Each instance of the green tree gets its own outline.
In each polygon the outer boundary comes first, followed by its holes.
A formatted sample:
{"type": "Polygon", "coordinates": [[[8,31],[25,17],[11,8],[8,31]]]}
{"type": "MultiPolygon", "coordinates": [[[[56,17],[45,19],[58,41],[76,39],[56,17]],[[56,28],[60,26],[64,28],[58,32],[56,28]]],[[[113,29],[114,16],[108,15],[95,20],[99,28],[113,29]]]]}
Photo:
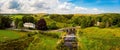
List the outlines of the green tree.
{"type": "Polygon", "coordinates": [[[94,26],[95,23],[93,22],[95,22],[93,18],[94,17],[89,16],[87,18],[86,16],[86,20],[87,24],[86,22],[87,26],[88,27],[94,26]]]}
{"type": "Polygon", "coordinates": [[[7,16],[1,15],[0,18],[0,29],[8,28],[11,27],[12,20],[9,16],[5,15],[7,16]]]}
{"type": "Polygon", "coordinates": [[[30,15],[26,15],[22,17],[22,19],[23,23],[28,22],[35,23],[35,21],[34,17],[33,17],[30,15]]]}
{"type": "Polygon", "coordinates": [[[21,20],[22,19],[16,18],[15,21],[15,27],[18,28],[18,25],[21,20]]]}
{"type": "Polygon", "coordinates": [[[49,26],[48,24],[48,28],[51,29],[57,29],[58,28],[56,24],[56,22],[52,22],[49,26]]]}
{"type": "Polygon", "coordinates": [[[21,20],[18,24],[18,28],[22,28],[23,26],[23,22],[21,20]]]}
{"type": "Polygon", "coordinates": [[[52,14],[51,13],[50,18],[57,22],[67,23],[68,19],[61,15],[56,14],[52,14]]]}
{"type": "Polygon", "coordinates": [[[68,19],[71,19],[73,16],[73,14],[68,14],[66,15],[61,15],[64,17],[68,19]]]}
{"type": "Polygon", "coordinates": [[[81,20],[81,26],[80,24],[81,28],[86,28],[87,26],[87,21],[85,17],[84,16],[81,20]]]}

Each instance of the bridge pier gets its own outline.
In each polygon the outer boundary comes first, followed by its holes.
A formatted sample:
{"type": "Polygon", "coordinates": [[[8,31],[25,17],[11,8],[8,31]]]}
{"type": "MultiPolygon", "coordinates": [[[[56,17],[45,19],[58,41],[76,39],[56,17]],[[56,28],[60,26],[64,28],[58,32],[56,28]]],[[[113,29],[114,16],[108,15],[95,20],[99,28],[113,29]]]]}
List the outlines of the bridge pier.
{"type": "MultiPolygon", "coordinates": [[[[63,39],[62,45],[64,45],[59,48],[64,48],[67,47],[67,49],[72,50],[78,50],[78,42],[76,36],[76,32],[75,28],[70,28],[72,29],[67,29],[66,32],[67,33],[63,36],[62,41],[63,39]]],[[[65,49],[61,49],[63,50],[65,49]]]]}

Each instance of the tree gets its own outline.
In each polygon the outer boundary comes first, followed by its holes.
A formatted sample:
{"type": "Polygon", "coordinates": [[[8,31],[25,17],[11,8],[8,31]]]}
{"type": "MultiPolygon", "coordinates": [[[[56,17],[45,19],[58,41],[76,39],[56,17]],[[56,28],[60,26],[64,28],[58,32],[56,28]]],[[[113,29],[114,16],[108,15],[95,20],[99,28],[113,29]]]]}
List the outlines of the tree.
{"type": "Polygon", "coordinates": [[[33,17],[30,15],[26,15],[22,17],[22,19],[23,23],[28,22],[35,23],[35,21],[34,17],[33,17]]]}
{"type": "Polygon", "coordinates": [[[55,22],[52,22],[49,26],[48,24],[48,28],[51,29],[57,29],[58,28],[55,22]]]}
{"type": "Polygon", "coordinates": [[[50,18],[57,22],[61,22],[65,23],[68,22],[68,19],[61,15],[56,14],[52,14],[51,13],[50,18]]]}
{"type": "Polygon", "coordinates": [[[23,22],[21,20],[18,24],[18,28],[22,28],[23,26],[23,22]]]}
{"type": "Polygon", "coordinates": [[[8,28],[11,27],[12,19],[8,16],[1,15],[0,18],[0,29],[8,28]]]}
{"type": "Polygon", "coordinates": [[[15,21],[15,27],[18,28],[18,25],[21,20],[22,19],[16,18],[15,21]]]}
{"type": "Polygon", "coordinates": [[[71,19],[73,20],[72,23],[72,24],[76,25],[80,25],[81,24],[80,19],[81,21],[80,17],[76,17],[78,18],[71,19]]]}
{"type": "Polygon", "coordinates": [[[68,19],[71,19],[73,16],[73,14],[68,14],[66,15],[61,15],[64,17],[68,19]]]}
{"type": "Polygon", "coordinates": [[[84,16],[81,20],[81,26],[80,24],[81,28],[86,28],[87,26],[87,21],[84,16]]]}
{"type": "Polygon", "coordinates": [[[75,17],[77,16],[74,17],[70,20],[72,20],[72,24],[77,25],[79,25],[80,26],[83,18],[84,16],[75,17]]]}
{"type": "Polygon", "coordinates": [[[87,23],[87,27],[89,27],[94,26],[95,22],[94,17],[88,16],[87,18],[86,16],[87,23]]]}
{"type": "Polygon", "coordinates": [[[46,22],[43,18],[39,20],[36,24],[36,28],[39,30],[47,30],[47,27],[46,22]]]}

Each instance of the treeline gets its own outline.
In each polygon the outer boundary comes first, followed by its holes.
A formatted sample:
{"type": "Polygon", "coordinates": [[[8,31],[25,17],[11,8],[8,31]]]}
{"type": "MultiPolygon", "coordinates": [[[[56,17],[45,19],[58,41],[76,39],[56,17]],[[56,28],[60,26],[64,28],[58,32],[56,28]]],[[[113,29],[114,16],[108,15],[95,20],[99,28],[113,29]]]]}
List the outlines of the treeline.
{"type": "Polygon", "coordinates": [[[58,14],[50,14],[50,16],[49,14],[50,18],[57,22],[68,23],[69,23],[69,21],[73,16],[73,14],[60,15],[58,14]]]}
{"type": "Polygon", "coordinates": [[[108,27],[120,27],[120,14],[114,13],[107,13],[105,14],[94,14],[90,15],[86,14],[82,15],[83,14],[76,14],[78,15],[74,14],[45,14],[39,15],[41,14],[37,15],[39,14],[19,14],[17,15],[22,15],[22,18],[12,18],[10,17],[16,15],[14,14],[10,14],[12,15],[8,14],[4,15],[6,14],[0,14],[0,29],[8,28],[11,27],[11,23],[13,22],[15,23],[15,27],[18,28],[23,28],[23,24],[25,23],[29,23],[29,22],[34,24],[36,25],[36,29],[43,30],[51,29],[55,29],[59,28],[59,27],[61,25],[65,24],[64,25],[68,26],[66,27],[72,27],[66,24],[69,24],[73,26],[73,27],[76,26],[81,26],[83,28],[89,27],[96,26],[103,28],[108,27]],[[57,26],[58,22],[59,24],[59,26],[58,25],[57,26]],[[60,24],[60,23],[62,23],[64,24],[60,24]],[[49,22],[50,24],[47,23],[49,22]]]}
{"type": "Polygon", "coordinates": [[[90,15],[79,15],[75,16],[74,14],[62,15],[54,14],[50,15],[50,18],[58,22],[62,22],[66,23],[71,24],[74,26],[81,26],[83,28],[89,27],[96,26],[103,28],[108,27],[120,27],[120,14],[110,13],[106,14],[108,13],[104,14],[100,14],[90,15]],[[69,16],[69,17],[68,18],[68,16],[69,16]]]}

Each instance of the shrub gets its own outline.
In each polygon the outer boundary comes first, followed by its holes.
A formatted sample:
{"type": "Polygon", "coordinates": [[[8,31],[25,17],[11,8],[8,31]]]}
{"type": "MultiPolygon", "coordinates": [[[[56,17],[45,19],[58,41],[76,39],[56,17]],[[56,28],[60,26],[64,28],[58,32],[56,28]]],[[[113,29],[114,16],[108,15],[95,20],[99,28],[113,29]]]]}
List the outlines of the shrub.
{"type": "Polygon", "coordinates": [[[99,27],[101,28],[105,28],[105,23],[103,22],[101,22],[99,27]]]}
{"type": "Polygon", "coordinates": [[[49,26],[48,24],[48,28],[51,29],[57,29],[58,28],[55,22],[52,22],[49,26]]]}
{"type": "Polygon", "coordinates": [[[44,19],[40,19],[36,24],[36,28],[39,30],[47,30],[47,28],[46,21],[44,19]]]}

